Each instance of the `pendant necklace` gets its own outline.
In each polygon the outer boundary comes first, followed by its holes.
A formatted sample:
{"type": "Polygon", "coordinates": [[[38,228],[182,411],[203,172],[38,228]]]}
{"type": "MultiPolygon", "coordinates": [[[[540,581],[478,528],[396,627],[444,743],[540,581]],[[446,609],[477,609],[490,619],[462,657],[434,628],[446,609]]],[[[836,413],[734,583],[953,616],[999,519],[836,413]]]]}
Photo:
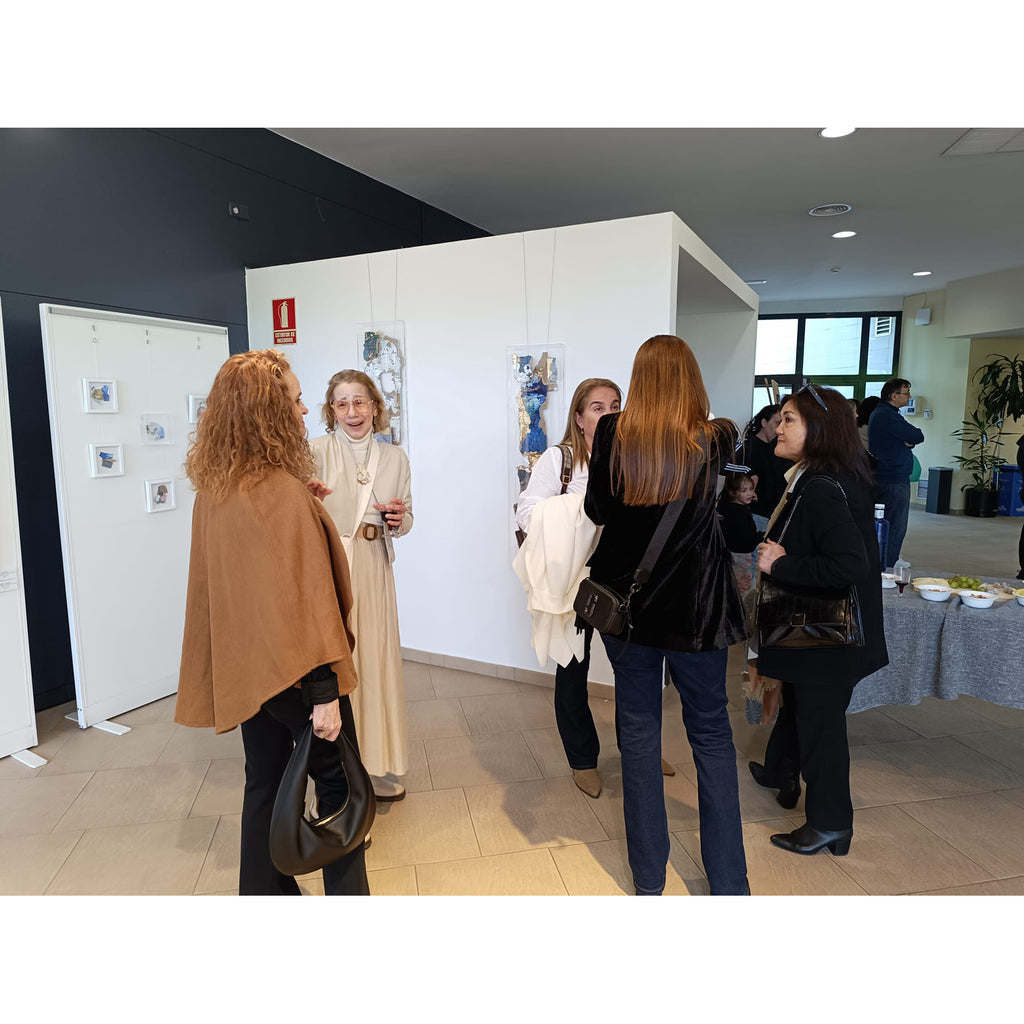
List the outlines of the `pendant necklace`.
{"type": "Polygon", "coordinates": [[[356,443],[346,436],[356,465],[356,480],[361,485],[365,485],[371,482],[371,476],[368,470],[368,464],[371,451],[371,440],[369,435],[361,442],[362,453],[357,453],[356,443]]]}

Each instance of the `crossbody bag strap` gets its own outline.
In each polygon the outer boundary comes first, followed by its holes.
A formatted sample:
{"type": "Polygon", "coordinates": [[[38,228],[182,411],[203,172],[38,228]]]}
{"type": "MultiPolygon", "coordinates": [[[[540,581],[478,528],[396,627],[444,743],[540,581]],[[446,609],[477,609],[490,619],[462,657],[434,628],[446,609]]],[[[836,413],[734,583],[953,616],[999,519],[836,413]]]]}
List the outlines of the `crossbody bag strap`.
{"type": "Polygon", "coordinates": [[[686,501],[685,496],[668,504],[663,512],[658,525],[650,541],[642,559],[633,577],[632,593],[647,582],[673,528],[678,520],[686,501]]]}
{"type": "Polygon", "coordinates": [[[571,445],[567,444],[561,444],[558,446],[562,455],[561,482],[561,489],[560,494],[565,494],[572,477],[573,467],[573,454],[571,445]]]}
{"type": "Polygon", "coordinates": [[[800,500],[807,485],[812,481],[818,479],[823,479],[833,484],[838,488],[849,508],[849,503],[847,495],[841,484],[835,478],[822,474],[818,474],[808,478],[792,506],[779,537],[777,543],[781,544],[786,531],[792,519],[800,500]]]}

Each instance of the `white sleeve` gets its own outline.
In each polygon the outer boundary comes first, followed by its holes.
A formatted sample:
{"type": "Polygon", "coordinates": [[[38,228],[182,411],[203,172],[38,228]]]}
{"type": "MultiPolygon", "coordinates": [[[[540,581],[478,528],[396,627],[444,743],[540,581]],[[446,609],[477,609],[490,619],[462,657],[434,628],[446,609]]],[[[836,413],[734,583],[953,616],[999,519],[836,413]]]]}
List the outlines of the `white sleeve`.
{"type": "Polygon", "coordinates": [[[519,498],[516,514],[516,524],[524,533],[528,533],[533,506],[539,501],[560,494],[561,488],[562,452],[556,445],[548,448],[536,462],[526,488],[519,498]]]}

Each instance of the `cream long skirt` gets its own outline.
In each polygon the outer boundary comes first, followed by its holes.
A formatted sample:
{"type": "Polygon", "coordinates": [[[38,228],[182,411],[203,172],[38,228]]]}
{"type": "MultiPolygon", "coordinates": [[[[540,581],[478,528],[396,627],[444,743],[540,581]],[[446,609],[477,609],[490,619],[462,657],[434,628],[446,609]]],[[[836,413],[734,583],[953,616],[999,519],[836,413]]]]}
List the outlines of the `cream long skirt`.
{"type": "Polygon", "coordinates": [[[359,684],[350,696],[362,762],[370,775],[381,776],[386,774],[403,775],[408,771],[406,705],[400,645],[397,603],[393,572],[381,539],[370,541],[358,536],[353,539],[350,569],[354,602],[349,624],[355,637],[354,662],[359,684]]]}

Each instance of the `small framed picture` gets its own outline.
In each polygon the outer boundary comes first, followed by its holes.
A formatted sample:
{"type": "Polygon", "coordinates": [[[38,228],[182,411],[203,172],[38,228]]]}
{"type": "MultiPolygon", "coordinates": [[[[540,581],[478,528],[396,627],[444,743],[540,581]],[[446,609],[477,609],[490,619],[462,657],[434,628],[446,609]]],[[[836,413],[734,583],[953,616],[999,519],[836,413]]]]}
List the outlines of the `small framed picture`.
{"type": "Polygon", "coordinates": [[[105,444],[89,443],[90,468],[91,476],[97,478],[120,476],[124,475],[123,451],[121,443],[105,444]]]}
{"type": "Polygon", "coordinates": [[[118,412],[117,384],[116,380],[99,378],[82,378],[84,410],[87,413],[114,413],[118,412]]]}
{"type": "Polygon", "coordinates": [[[172,510],[176,507],[175,490],[175,482],[171,477],[157,480],[146,481],[145,485],[146,491],[146,513],[154,513],[172,510]]]}
{"type": "Polygon", "coordinates": [[[172,443],[171,432],[171,416],[166,413],[143,413],[141,419],[141,425],[142,443],[146,445],[168,445],[172,443]]]}
{"type": "Polygon", "coordinates": [[[188,394],[188,423],[197,423],[199,419],[206,407],[207,395],[188,394]]]}

